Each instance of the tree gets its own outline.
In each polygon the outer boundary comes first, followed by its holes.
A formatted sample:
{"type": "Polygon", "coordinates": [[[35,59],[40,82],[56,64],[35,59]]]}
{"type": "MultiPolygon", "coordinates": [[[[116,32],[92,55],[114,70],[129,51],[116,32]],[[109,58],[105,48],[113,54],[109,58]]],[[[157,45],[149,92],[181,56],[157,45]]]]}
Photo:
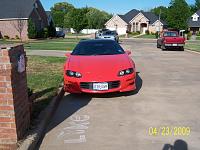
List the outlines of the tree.
{"type": "Polygon", "coordinates": [[[36,27],[31,18],[30,20],[29,18],[28,23],[28,37],[31,39],[33,39],[37,37],[37,32],[36,27]]]}
{"type": "Polygon", "coordinates": [[[195,0],[195,3],[196,11],[200,9],[200,0],[195,0]]]}
{"type": "Polygon", "coordinates": [[[88,21],[88,26],[86,26],[90,29],[99,29],[104,28],[104,24],[113,16],[103,11],[101,11],[95,8],[90,8],[87,10],[89,10],[87,14],[86,13],[86,17],[88,21]]]}
{"type": "Polygon", "coordinates": [[[191,15],[195,13],[197,10],[196,6],[194,5],[190,5],[190,9],[191,15]]]}
{"type": "Polygon", "coordinates": [[[51,21],[49,26],[48,27],[48,37],[55,37],[56,35],[56,29],[55,29],[53,21],[51,21]]]}
{"type": "Polygon", "coordinates": [[[171,28],[178,29],[180,29],[178,30],[183,29],[187,30],[188,28],[188,26],[187,21],[190,16],[191,12],[190,14],[190,8],[186,2],[185,0],[171,0],[170,5],[168,9],[167,18],[168,26],[171,28]]]}
{"type": "Polygon", "coordinates": [[[152,12],[158,16],[160,15],[160,16],[162,20],[166,20],[167,19],[168,9],[169,8],[162,6],[158,6],[160,7],[156,7],[150,10],[152,12]]]}
{"type": "Polygon", "coordinates": [[[85,11],[87,10],[84,9],[74,9],[70,11],[65,17],[65,27],[68,28],[72,28],[78,33],[83,29],[87,27],[88,23],[87,22],[86,15],[85,11]]]}
{"type": "Polygon", "coordinates": [[[19,19],[18,19],[15,21],[11,21],[12,26],[14,27],[19,34],[19,37],[22,43],[22,34],[24,27],[26,23],[26,20],[22,19],[23,18],[23,14],[22,11],[18,11],[18,13],[19,19]]]}
{"type": "Polygon", "coordinates": [[[51,11],[52,15],[55,25],[55,26],[59,27],[63,27],[64,25],[64,16],[69,12],[74,9],[74,6],[66,2],[60,2],[62,3],[57,3],[53,5],[55,6],[51,8],[51,11]]]}

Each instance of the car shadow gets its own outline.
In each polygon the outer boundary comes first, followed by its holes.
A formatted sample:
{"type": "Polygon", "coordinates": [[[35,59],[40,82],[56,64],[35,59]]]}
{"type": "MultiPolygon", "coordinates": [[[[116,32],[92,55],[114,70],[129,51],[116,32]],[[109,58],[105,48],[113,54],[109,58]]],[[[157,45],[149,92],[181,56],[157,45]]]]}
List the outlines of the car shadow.
{"type": "Polygon", "coordinates": [[[162,150],[188,150],[188,146],[186,142],[180,139],[178,141],[177,139],[174,143],[174,145],[169,144],[165,144],[162,150]]]}
{"type": "Polygon", "coordinates": [[[37,144],[36,149],[40,149],[39,148],[45,135],[53,129],[60,124],[65,120],[77,112],[82,108],[88,105],[92,99],[91,95],[87,94],[68,94],[67,96],[66,94],[60,102],[59,105],[56,110],[54,114],[51,119],[50,124],[49,122],[48,126],[45,131],[41,139],[37,144]]]}
{"type": "Polygon", "coordinates": [[[164,50],[161,51],[167,51],[171,52],[176,51],[184,51],[182,49],[178,48],[168,48],[164,50]]]}
{"type": "Polygon", "coordinates": [[[142,87],[142,84],[143,82],[140,76],[139,77],[139,72],[137,72],[136,81],[137,88],[136,90],[132,92],[120,93],[113,93],[107,94],[103,96],[102,94],[96,95],[98,94],[71,94],[65,95],[61,101],[60,102],[59,106],[58,106],[56,111],[53,116],[52,115],[51,121],[46,129],[46,130],[42,138],[41,137],[41,141],[38,142],[37,148],[41,146],[42,140],[45,135],[68,118],[70,117],[81,109],[88,105],[92,99],[92,98],[96,97],[107,98],[117,97],[124,96],[129,96],[134,95],[138,93],[142,87]]]}
{"type": "Polygon", "coordinates": [[[47,130],[47,132],[49,131],[65,120],[65,119],[69,117],[75,113],[82,108],[88,105],[92,99],[92,98],[96,97],[101,98],[108,98],[125,96],[129,96],[134,95],[138,93],[142,87],[142,82],[143,82],[140,76],[139,77],[139,72],[137,72],[136,79],[136,83],[137,87],[135,91],[120,93],[110,93],[105,95],[103,94],[69,94],[65,96],[64,97],[61,101],[53,118],[53,120],[51,124],[49,126],[47,130]],[[57,115],[59,117],[54,117],[57,115]]]}

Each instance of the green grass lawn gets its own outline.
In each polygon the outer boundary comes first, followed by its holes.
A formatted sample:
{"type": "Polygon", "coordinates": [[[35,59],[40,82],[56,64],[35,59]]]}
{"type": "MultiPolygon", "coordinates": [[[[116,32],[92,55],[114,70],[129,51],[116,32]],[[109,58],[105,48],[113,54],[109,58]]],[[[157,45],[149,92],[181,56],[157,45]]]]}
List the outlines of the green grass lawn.
{"type": "Polygon", "coordinates": [[[3,44],[9,44],[20,43],[20,41],[15,42],[17,41],[4,40],[0,39],[0,45],[3,44]]]}
{"type": "Polygon", "coordinates": [[[66,36],[82,36],[91,35],[89,34],[85,34],[81,33],[77,34],[73,33],[74,34],[70,33],[67,33],[66,36]]]}
{"type": "MultiPolygon", "coordinates": [[[[54,39],[38,40],[31,40],[28,42],[24,43],[24,46],[26,50],[62,50],[66,51],[67,50],[71,51],[77,44],[80,40],[85,40],[83,39],[75,39],[77,38],[73,39],[74,38],[66,39],[68,38],[64,39],[60,38],[58,39],[54,39]]],[[[0,44],[5,44],[20,43],[20,41],[13,40],[15,41],[9,40],[0,40],[0,44]]]]}
{"type": "Polygon", "coordinates": [[[186,49],[190,49],[191,50],[200,52],[200,43],[187,43],[185,46],[186,49]]]}
{"type": "Polygon", "coordinates": [[[200,36],[198,36],[197,35],[196,40],[200,40],[200,36]]]}
{"type": "Polygon", "coordinates": [[[151,34],[148,35],[146,34],[136,37],[139,38],[143,38],[152,39],[156,39],[156,36],[151,34]]]}
{"type": "Polygon", "coordinates": [[[28,87],[32,90],[33,90],[33,93],[36,93],[40,96],[34,101],[33,106],[33,119],[37,117],[42,110],[46,107],[55,95],[59,87],[63,81],[63,67],[65,60],[65,58],[52,57],[32,56],[28,56],[27,78],[28,83],[28,87]]]}

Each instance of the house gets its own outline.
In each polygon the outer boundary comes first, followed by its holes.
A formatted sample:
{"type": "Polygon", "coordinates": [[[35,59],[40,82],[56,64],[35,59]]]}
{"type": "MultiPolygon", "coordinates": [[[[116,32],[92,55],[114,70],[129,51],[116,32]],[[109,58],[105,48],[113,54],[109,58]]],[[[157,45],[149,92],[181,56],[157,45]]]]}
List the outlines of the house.
{"type": "Polygon", "coordinates": [[[49,26],[52,21],[54,23],[51,11],[46,11],[47,18],[48,24],[49,26]]]}
{"type": "Polygon", "coordinates": [[[195,33],[200,32],[200,10],[199,10],[191,16],[188,20],[189,31],[190,31],[195,34],[195,33]]]}
{"type": "Polygon", "coordinates": [[[28,38],[27,33],[28,35],[28,30],[27,32],[28,26],[28,20],[31,19],[35,25],[37,30],[38,31],[48,26],[48,22],[46,13],[40,1],[41,0],[0,0],[0,34],[2,37],[7,36],[10,38],[13,38],[20,37],[20,35],[19,31],[21,31],[22,38],[23,40],[27,40],[28,38]]]}
{"type": "Polygon", "coordinates": [[[158,31],[162,31],[166,26],[167,25],[165,21],[161,20],[158,19],[160,18],[153,13],[151,12],[145,12],[134,9],[123,15],[114,15],[105,25],[107,29],[113,30],[117,30],[118,34],[121,35],[126,34],[127,30],[129,32],[139,32],[142,34],[144,34],[147,30],[151,33],[155,33],[158,31]]]}

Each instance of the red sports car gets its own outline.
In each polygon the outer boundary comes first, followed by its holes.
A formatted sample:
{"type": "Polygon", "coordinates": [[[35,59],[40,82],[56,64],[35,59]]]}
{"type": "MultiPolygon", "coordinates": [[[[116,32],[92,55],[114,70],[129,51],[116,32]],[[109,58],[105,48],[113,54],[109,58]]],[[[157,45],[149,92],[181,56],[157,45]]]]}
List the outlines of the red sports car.
{"type": "Polygon", "coordinates": [[[136,89],[136,75],[135,64],[129,56],[131,52],[127,51],[125,52],[121,46],[116,42],[112,40],[84,40],[79,43],[75,48],[71,54],[69,53],[65,55],[69,57],[68,58],[64,67],[64,91],[71,93],[102,93],[119,92],[123,92],[132,91],[136,89]]]}

